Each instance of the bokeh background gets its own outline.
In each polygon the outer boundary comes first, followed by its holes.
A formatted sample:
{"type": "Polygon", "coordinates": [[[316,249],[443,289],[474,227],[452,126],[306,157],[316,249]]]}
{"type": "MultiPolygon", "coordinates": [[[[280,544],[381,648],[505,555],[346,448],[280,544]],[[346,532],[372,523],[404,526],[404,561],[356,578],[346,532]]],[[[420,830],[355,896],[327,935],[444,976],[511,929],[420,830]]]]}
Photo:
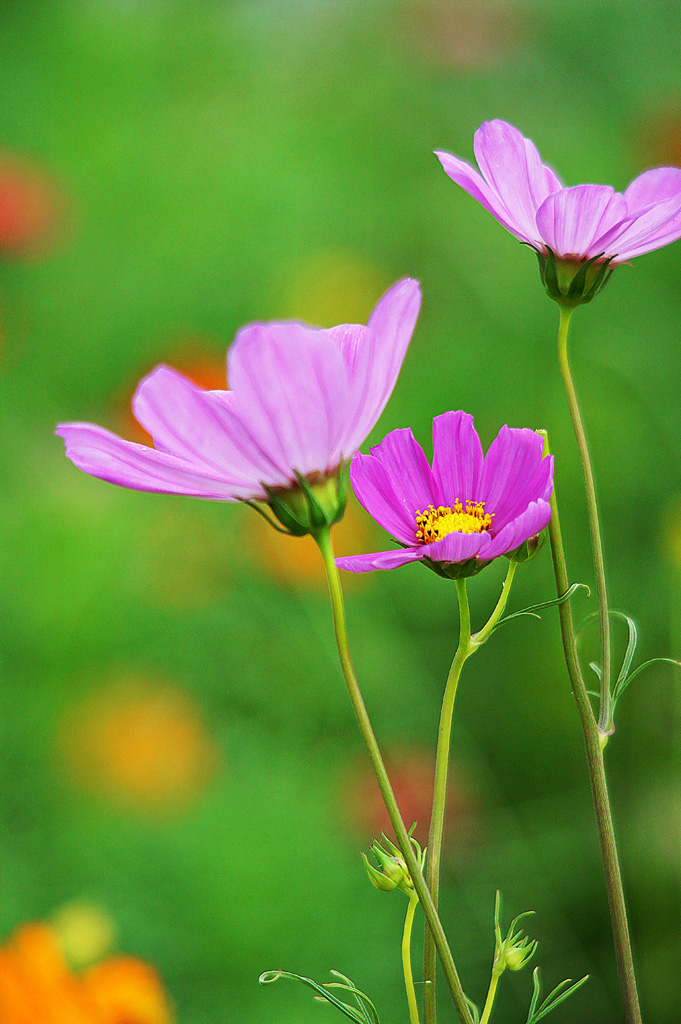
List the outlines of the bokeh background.
{"type": "MultiPolygon", "coordinates": [[[[424,283],[422,315],[397,388],[374,436],[408,424],[428,448],[431,416],[454,407],[472,411],[486,446],[503,422],[551,430],[572,580],[591,580],[580,473],[555,363],[556,310],[541,290],[535,259],[445,176],[430,151],[441,147],[472,159],[472,133],[483,119],[505,117],[531,136],[568,183],[605,181],[620,189],[647,166],[681,163],[681,9],[670,3],[389,0],[194,0],[18,0],[0,5],[0,415],[2,424],[0,809],[2,881],[0,939],[26,921],[51,921],[76,966],[118,948],[157,967],[182,1024],[319,1022],[335,1014],[289,982],[260,989],[258,973],[279,966],[324,980],[330,967],[344,971],[373,996],[385,1022],[407,1019],[398,954],[404,899],[371,889],[358,856],[385,825],[335,657],[323,580],[311,545],[273,534],[248,509],[121,490],[78,473],[51,432],[59,419],[90,419],[143,441],[128,404],[137,380],[159,360],[173,364],[207,387],[224,386],[224,352],[239,325],[254,319],[296,317],[319,325],[364,320],[386,286],[407,273],[424,283]]],[[[500,887],[509,916],[531,908],[545,984],[590,972],[592,980],[555,1015],[556,1024],[611,1024],[622,1019],[579,725],[561,657],[556,610],[509,625],[466,667],[456,718],[442,913],[468,993],[481,1003],[491,962],[493,894],[500,887]]],[[[601,297],[574,317],[573,359],[595,452],[614,605],[639,621],[642,658],[681,651],[680,248],[677,244],[619,269],[601,297]]],[[[625,697],[608,757],[646,1020],[664,1024],[681,1020],[681,689],[670,668],[650,669],[625,697]]],[[[457,632],[454,588],[419,567],[346,580],[351,642],[371,712],[407,815],[425,832],[439,703],[457,632]]],[[[553,596],[547,550],[518,574],[512,609],[553,596]]],[[[340,551],[370,550],[385,540],[357,505],[337,532],[340,551]]],[[[503,979],[498,1023],[524,1021],[531,987],[528,970],[503,979]]],[[[474,621],[480,625],[496,600],[504,567],[498,564],[470,583],[474,621]]],[[[582,595],[574,603],[579,618],[595,606],[582,595]]]]}

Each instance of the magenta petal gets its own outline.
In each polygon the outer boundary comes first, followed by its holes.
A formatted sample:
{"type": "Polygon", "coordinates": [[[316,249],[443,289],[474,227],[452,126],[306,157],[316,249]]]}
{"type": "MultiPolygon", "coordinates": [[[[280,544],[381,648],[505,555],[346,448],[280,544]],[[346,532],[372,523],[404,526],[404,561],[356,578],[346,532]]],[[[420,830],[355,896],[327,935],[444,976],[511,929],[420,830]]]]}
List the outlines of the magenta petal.
{"type": "Polygon", "coordinates": [[[138,490],[174,494],[228,501],[260,496],[260,491],[254,494],[252,488],[238,481],[233,482],[211,476],[186,461],[140,444],[124,440],[107,430],[92,423],[61,423],[55,432],[66,442],[66,455],[81,470],[108,482],[138,490]]]}
{"type": "Polygon", "coordinates": [[[619,224],[627,214],[627,208],[623,197],[608,186],[586,184],[564,189],[548,197],[537,212],[536,221],[543,242],[552,249],[556,256],[572,256],[580,258],[596,255],[600,252],[610,253],[599,237],[615,225],[619,224]]]}
{"type": "Polygon", "coordinates": [[[437,484],[439,497],[436,503],[451,507],[458,498],[462,503],[479,500],[479,484],[483,461],[482,447],[474,425],[473,417],[461,411],[445,413],[433,419],[433,475],[437,484]]]}
{"type": "Polygon", "coordinates": [[[548,196],[562,188],[561,183],[551,168],[543,164],[535,145],[511,125],[499,120],[483,123],[475,134],[474,149],[476,159],[484,178],[504,204],[515,224],[517,236],[536,244],[537,236],[536,212],[548,196]]]}
{"type": "Polygon", "coordinates": [[[522,495],[540,467],[543,455],[543,439],[529,428],[510,428],[504,425],[490,447],[485,458],[481,475],[479,492],[481,501],[485,501],[485,511],[495,516],[495,524],[506,522],[506,512],[514,507],[518,498],[522,495]]]}
{"type": "Polygon", "coordinates": [[[257,451],[243,454],[244,430],[230,410],[234,396],[227,392],[209,392],[198,387],[186,377],[169,367],[162,365],[153,370],[140,384],[133,399],[133,410],[138,421],[152,435],[156,449],[184,460],[212,475],[250,481],[259,492],[258,481],[272,476],[272,463],[262,459],[257,451]]]}
{"type": "Polygon", "coordinates": [[[378,570],[389,570],[420,559],[422,548],[405,548],[401,549],[370,554],[362,554],[351,556],[340,557],[335,560],[338,567],[346,571],[360,573],[378,570]]]}
{"type": "Polygon", "coordinates": [[[501,223],[506,229],[520,239],[531,244],[535,242],[536,230],[533,237],[527,237],[494,190],[490,188],[478,172],[467,163],[459,158],[445,151],[434,151],[447,175],[467,192],[501,223]]]}
{"type": "Polygon", "coordinates": [[[643,212],[633,214],[597,241],[597,246],[602,246],[603,250],[616,255],[618,262],[623,261],[653,250],[678,239],[681,235],[681,196],[677,196],[652,206],[643,212]]]}
{"type": "Polygon", "coordinates": [[[431,469],[421,447],[416,440],[410,427],[391,431],[380,444],[371,449],[371,453],[381,464],[388,474],[394,491],[412,525],[412,531],[415,530],[415,513],[433,504],[439,504],[438,494],[431,469]]]}
{"type": "Polygon", "coordinates": [[[376,457],[357,452],[351,461],[350,478],[355,495],[366,510],[385,530],[402,543],[413,544],[416,536],[416,525],[413,511],[408,508],[404,498],[396,493],[391,477],[386,469],[376,457]]]}
{"type": "Polygon", "coordinates": [[[467,533],[452,532],[440,540],[430,544],[424,544],[422,557],[427,557],[436,562],[449,563],[462,563],[479,555],[482,559],[487,556],[483,553],[490,544],[490,536],[486,533],[467,533]]]}
{"type": "Polygon", "coordinates": [[[670,167],[661,167],[644,172],[632,181],[623,194],[630,214],[642,212],[648,207],[681,195],[681,169],[670,167]]]}
{"type": "Polygon", "coordinates": [[[485,559],[491,559],[514,550],[531,537],[539,533],[548,524],[551,514],[550,506],[547,501],[540,500],[529,505],[522,514],[504,526],[496,536],[492,538],[490,544],[481,556],[485,559]]]}
{"type": "Polygon", "coordinates": [[[279,466],[282,486],[293,480],[292,469],[304,474],[337,468],[339,456],[336,440],[348,411],[349,396],[346,370],[340,349],[330,341],[324,332],[295,323],[252,324],[239,332],[228,354],[228,378],[236,399],[233,411],[247,428],[253,443],[279,466]]]}
{"type": "Polygon", "coordinates": [[[345,458],[349,458],[367,436],[380,416],[392,392],[416,324],[421,304],[420,286],[416,280],[404,279],[391,287],[378,303],[369,319],[366,335],[363,336],[354,356],[354,366],[349,378],[350,389],[349,398],[344,411],[345,428],[341,432],[338,446],[345,458]]]}

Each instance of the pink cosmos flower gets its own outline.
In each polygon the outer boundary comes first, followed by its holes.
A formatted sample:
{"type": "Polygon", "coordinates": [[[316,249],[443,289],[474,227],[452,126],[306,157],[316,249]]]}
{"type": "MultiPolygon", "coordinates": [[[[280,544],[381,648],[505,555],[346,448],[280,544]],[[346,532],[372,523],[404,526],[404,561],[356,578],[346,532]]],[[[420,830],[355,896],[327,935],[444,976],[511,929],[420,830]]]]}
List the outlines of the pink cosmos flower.
{"type": "Polygon", "coordinates": [[[435,152],[445,172],[483,206],[513,235],[545,255],[549,253],[559,260],[578,261],[602,257],[613,266],[677,240],[681,235],[681,169],[666,167],[649,170],[634,179],[622,195],[607,185],[586,184],[566,188],[551,168],[543,163],[534,144],[511,125],[499,120],[483,123],[475,134],[474,151],[481,174],[464,161],[447,152],[435,152]]]}
{"type": "Polygon", "coordinates": [[[351,481],[356,496],[367,511],[401,545],[398,550],[339,558],[336,563],[345,570],[356,572],[395,568],[408,562],[422,561],[441,575],[452,577],[471,575],[498,556],[510,553],[543,530],[550,520],[549,500],[553,489],[553,456],[543,457],[543,439],[531,430],[503,427],[485,457],[471,416],[461,411],[444,413],[433,420],[433,469],[409,428],[392,431],[368,456],[357,452],[351,462],[351,481]]]}
{"type": "Polygon", "coordinates": [[[271,500],[274,492],[295,491],[304,479],[317,483],[333,476],[367,436],[383,410],[394,386],[419,313],[421,297],[418,282],[406,278],[393,286],[377,304],[366,326],[350,324],[322,330],[294,322],[252,323],[239,331],[227,357],[230,391],[205,391],[174,370],[162,364],[141,381],[133,400],[134,415],[153,438],[154,448],[124,440],[98,425],[77,422],[59,424],[56,433],[66,441],[66,455],[83,471],[118,485],[140,490],[176,494],[221,501],[271,500]]]}

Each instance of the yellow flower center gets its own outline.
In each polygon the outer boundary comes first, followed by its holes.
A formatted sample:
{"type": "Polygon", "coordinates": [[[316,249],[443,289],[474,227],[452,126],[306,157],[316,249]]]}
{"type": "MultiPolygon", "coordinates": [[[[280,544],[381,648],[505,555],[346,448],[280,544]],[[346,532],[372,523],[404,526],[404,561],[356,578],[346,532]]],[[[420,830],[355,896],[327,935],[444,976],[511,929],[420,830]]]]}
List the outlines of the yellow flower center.
{"type": "Polygon", "coordinates": [[[431,504],[423,513],[417,509],[416,518],[417,531],[416,536],[417,541],[425,544],[429,544],[439,540],[452,532],[473,533],[479,533],[487,530],[491,527],[493,514],[485,513],[484,508],[484,502],[466,501],[465,508],[458,498],[452,507],[448,506],[440,506],[436,508],[431,504]]]}

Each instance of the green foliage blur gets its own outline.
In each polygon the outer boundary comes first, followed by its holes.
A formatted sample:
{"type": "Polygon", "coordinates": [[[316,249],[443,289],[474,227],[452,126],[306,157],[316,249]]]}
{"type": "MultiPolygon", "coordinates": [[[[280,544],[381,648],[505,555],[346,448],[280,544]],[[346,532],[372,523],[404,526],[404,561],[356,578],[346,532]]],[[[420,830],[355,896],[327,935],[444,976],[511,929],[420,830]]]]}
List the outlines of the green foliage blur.
{"type": "MultiPolygon", "coordinates": [[[[428,451],[431,418],[450,408],[471,411],[486,446],[503,423],[549,429],[572,580],[592,583],[580,472],[554,356],[558,311],[542,292],[535,258],[446,177],[430,151],[442,147],[472,160],[472,134],[482,120],[501,116],[530,136],[567,182],[609,182],[619,189],[647,166],[681,163],[681,9],[669,3],[360,0],[18,0],[0,5],[0,174],[11,165],[37,214],[36,237],[5,248],[0,265],[0,421],[2,425],[0,812],[0,935],[78,902],[101,909],[117,928],[116,947],[157,965],[183,1024],[321,1022],[335,1015],[293,984],[258,987],[258,974],[279,967],[322,980],[336,967],[372,996],[386,1022],[407,1019],[398,948],[405,901],[370,887],[360,857],[384,826],[336,659],[323,583],[306,542],[268,536],[248,509],[121,490],[77,472],[52,434],[57,420],[91,420],[143,441],[128,408],[136,382],[157,362],[169,362],[217,388],[227,346],[240,324],[288,316],[322,324],[363,320],[387,285],[407,274],[423,281],[424,307],[398,386],[373,437],[409,424],[428,451]]],[[[593,975],[555,1021],[614,1024],[622,1017],[580,729],[563,666],[556,609],[506,626],[466,668],[457,706],[442,914],[467,992],[482,1004],[492,963],[494,890],[501,889],[509,916],[531,909],[545,984],[593,975]]],[[[573,363],[594,449],[614,606],[637,618],[642,658],[681,652],[680,246],[676,244],[619,269],[602,295],[574,317],[573,363]]],[[[654,666],[626,693],[608,755],[645,1019],[668,1024],[681,1020],[681,689],[669,666],[654,666]]],[[[425,816],[441,692],[458,631],[454,588],[417,565],[346,581],[351,644],[374,724],[397,775],[406,815],[425,816]]],[[[548,546],[518,573],[509,611],[554,596],[548,546]]],[[[498,1024],[524,1021],[531,992],[530,970],[502,979],[498,1024]]],[[[470,581],[474,625],[482,625],[498,595],[505,562],[470,581]]],[[[344,551],[377,550],[386,540],[355,504],[344,551]]],[[[581,593],[573,600],[578,619],[596,606],[581,593]]],[[[442,1021],[455,1019],[443,992],[442,1021]]]]}

